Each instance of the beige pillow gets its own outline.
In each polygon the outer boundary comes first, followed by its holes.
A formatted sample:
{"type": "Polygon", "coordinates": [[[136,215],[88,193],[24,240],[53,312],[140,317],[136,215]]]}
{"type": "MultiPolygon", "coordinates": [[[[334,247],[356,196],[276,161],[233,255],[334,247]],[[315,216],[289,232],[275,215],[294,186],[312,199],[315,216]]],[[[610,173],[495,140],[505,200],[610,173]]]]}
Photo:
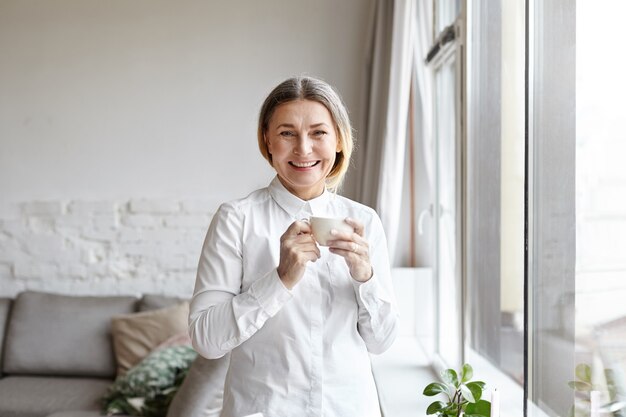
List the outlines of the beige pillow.
{"type": "Polygon", "coordinates": [[[138,363],[159,345],[174,336],[187,331],[187,326],[189,310],[189,302],[184,302],[173,306],[156,310],[116,316],[112,318],[111,327],[114,350],[118,367],[117,372],[119,376],[125,374],[127,370],[138,363]]]}

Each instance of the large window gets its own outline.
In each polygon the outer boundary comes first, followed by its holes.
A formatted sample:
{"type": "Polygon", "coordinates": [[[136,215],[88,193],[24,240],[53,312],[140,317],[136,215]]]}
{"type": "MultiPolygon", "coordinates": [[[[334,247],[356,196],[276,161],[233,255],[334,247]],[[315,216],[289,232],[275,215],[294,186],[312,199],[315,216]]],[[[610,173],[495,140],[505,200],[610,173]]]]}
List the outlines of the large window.
{"type": "Polygon", "coordinates": [[[626,5],[606,0],[595,2],[520,0],[484,1],[434,2],[435,44],[428,59],[434,82],[433,129],[436,187],[433,204],[435,219],[436,356],[446,367],[469,361],[490,386],[502,390],[502,416],[616,417],[626,415],[626,241],[626,135],[620,122],[626,119],[622,97],[626,96],[626,59],[616,46],[626,5]]]}

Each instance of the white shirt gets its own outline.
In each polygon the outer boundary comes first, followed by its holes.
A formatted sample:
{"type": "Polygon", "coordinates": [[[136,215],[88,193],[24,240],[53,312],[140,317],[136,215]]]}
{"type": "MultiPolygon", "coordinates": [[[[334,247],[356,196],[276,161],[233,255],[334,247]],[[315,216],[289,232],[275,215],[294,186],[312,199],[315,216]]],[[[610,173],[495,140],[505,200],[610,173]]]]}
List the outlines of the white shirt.
{"type": "Polygon", "coordinates": [[[190,333],[194,348],[204,357],[217,359],[231,351],[231,359],[225,383],[222,417],[239,417],[258,412],[267,417],[297,416],[354,417],[381,416],[368,353],[382,353],[394,342],[398,326],[385,237],[380,220],[372,209],[327,191],[315,199],[304,201],[289,192],[276,177],[267,188],[257,190],[245,198],[221,205],[210,226],[203,246],[190,313],[190,333]],[[365,224],[365,236],[370,246],[370,258],[374,273],[369,281],[360,283],[351,278],[345,259],[321,247],[321,259],[308,263],[303,277],[290,292],[282,283],[277,274],[281,236],[292,222],[312,216],[351,217],[365,224]]]}

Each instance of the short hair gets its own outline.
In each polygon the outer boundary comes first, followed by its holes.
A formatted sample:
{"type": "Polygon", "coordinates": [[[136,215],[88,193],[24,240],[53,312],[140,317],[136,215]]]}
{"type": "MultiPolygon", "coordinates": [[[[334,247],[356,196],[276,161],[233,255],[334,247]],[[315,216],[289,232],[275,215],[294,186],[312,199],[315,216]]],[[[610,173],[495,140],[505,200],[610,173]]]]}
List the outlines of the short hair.
{"type": "Polygon", "coordinates": [[[331,115],[341,148],[337,153],[334,165],[326,178],[326,187],[335,193],[341,185],[349,166],[354,144],[354,140],[347,110],[339,95],[331,85],[319,79],[305,76],[300,76],[287,79],[274,88],[266,98],[260,110],[258,125],[258,143],[260,151],[264,158],[272,165],[272,158],[265,139],[265,135],[269,126],[269,122],[276,108],[282,104],[298,100],[308,100],[317,102],[325,106],[331,115]]]}

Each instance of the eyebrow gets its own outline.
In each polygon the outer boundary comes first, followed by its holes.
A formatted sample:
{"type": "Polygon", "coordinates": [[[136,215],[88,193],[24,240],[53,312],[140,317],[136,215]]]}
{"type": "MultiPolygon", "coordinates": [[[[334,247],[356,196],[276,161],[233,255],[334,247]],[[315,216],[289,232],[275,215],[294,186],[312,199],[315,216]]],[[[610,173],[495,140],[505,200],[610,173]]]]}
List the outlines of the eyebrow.
{"type": "MultiPolygon", "coordinates": [[[[278,129],[282,127],[290,128],[294,128],[296,127],[292,124],[287,123],[283,123],[279,125],[278,125],[276,129],[278,129]]],[[[328,129],[329,127],[326,123],[322,122],[318,123],[317,123],[310,126],[310,128],[316,128],[322,126],[326,126],[328,129]]]]}

